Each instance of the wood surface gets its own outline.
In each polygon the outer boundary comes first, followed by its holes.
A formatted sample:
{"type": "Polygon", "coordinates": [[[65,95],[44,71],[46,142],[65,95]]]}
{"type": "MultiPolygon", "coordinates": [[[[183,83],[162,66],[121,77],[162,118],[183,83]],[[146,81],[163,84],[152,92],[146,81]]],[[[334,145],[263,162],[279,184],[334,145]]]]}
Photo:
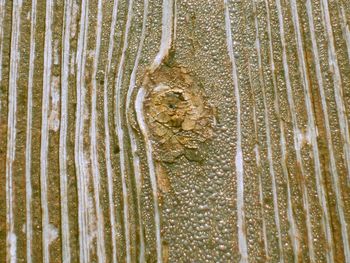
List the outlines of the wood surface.
{"type": "Polygon", "coordinates": [[[350,262],[350,0],[0,0],[0,262],[45,262],[151,263],[270,262],[350,262]]]}

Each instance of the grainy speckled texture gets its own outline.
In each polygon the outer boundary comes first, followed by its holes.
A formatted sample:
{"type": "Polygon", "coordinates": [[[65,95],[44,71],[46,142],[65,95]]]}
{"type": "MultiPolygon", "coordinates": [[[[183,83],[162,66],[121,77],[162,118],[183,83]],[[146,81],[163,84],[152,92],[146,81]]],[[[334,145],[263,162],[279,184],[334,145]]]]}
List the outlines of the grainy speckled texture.
{"type": "Polygon", "coordinates": [[[0,0],[0,262],[100,262],[243,262],[350,262],[350,0],[53,0],[0,0]]]}

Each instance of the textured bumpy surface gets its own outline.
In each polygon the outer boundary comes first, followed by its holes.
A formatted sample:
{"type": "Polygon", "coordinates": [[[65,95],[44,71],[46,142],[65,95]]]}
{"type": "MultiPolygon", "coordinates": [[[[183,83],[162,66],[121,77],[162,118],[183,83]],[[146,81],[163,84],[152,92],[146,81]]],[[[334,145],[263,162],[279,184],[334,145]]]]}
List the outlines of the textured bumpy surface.
{"type": "Polygon", "coordinates": [[[350,0],[0,0],[0,262],[66,262],[131,263],[204,262],[350,262],[350,0]]]}

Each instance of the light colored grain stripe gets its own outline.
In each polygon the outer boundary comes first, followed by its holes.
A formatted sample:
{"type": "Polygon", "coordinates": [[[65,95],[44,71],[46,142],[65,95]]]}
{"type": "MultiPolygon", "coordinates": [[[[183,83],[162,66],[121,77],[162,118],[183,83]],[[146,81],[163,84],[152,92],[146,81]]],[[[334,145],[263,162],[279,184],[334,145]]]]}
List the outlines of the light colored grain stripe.
{"type": "Polygon", "coordinates": [[[31,19],[31,25],[30,48],[30,52],[29,65],[31,65],[29,68],[28,82],[27,105],[27,117],[26,140],[25,165],[26,191],[26,256],[27,254],[26,262],[31,263],[32,261],[32,213],[32,195],[31,172],[31,162],[32,140],[32,109],[33,103],[32,99],[33,89],[33,80],[35,60],[35,48],[36,20],[36,16],[37,0],[32,0],[31,19]]]}
{"type": "Polygon", "coordinates": [[[86,94],[84,83],[85,71],[87,38],[88,16],[88,0],[83,0],[81,3],[81,12],[79,33],[76,58],[77,60],[77,72],[76,76],[77,92],[76,126],[75,137],[75,161],[77,181],[78,199],[79,205],[78,209],[79,233],[79,257],[81,263],[85,263],[90,261],[90,251],[89,220],[88,216],[89,212],[88,203],[89,199],[88,192],[88,180],[87,176],[89,175],[85,165],[86,161],[84,157],[83,141],[85,100],[85,92],[86,94]]]}
{"type": "MultiPolygon", "coordinates": [[[[290,236],[292,244],[294,256],[294,262],[298,262],[298,257],[300,249],[299,232],[295,220],[293,212],[293,208],[291,196],[291,192],[288,171],[286,163],[287,154],[286,151],[286,145],[285,138],[284,125],[282,121],[279,121],[281,131],[280,138],[280,143],[282,155],[281,158],[281,163],[283,175],[285,178],[287,186],[287,209],[288,219],[290,226],[290,236]]],[[[280,116],[280,108],[279,104],[277,86],[275,74],[275,69],[273,53],[272,36],[271,31],[270,16],[268,4],[267,0],[265,0],[265,6],[267,10],[267,27],[269,42],[269,46],[270,66],[272,74],[272,78],[275,96],[275,110],[278,116],[280,116]]],[[[265,112],[266,110],[266,102],[265,104],[265,112]]],[[[264,97],[264,102],[266,100],[264,97]]]]}
{"type": "MultiPolygon", "coordinates": [[[[262,234],[264,246],[265,259],[269,259],[269,250],[267,234],[266,222],[264,209],[265,205],[264,198],[263,186],[262,177],[262,170],[263,172],[262,165],[260,155],[260,148],[258,143],[256,143],[254,149],[256,164],[258,169],[257,176],[258,174],[259,192],[259,200],[261,217],[262,225],[262,234]]],[[[258,127],[257,126],[256,103],[255,94],[254,97],[253,112],[254,132],[257,134],[258,127]]],[[[250,79],[251,81],[251,77],[250,75],[250,79]]],[[[258,138],[255,139],[258,140],[258,138]]]]}
{"type": "MultiPolygon", "coordinates": [[[[285,40],[284,21],[280,0],[276,0],[278,15],[280,31],[281,40],[282,48],[282,55],[283,65],[287,91],[287,98],[289,106],[292,119],[294,142],[296,153],[297,161],[300,166],[302,177],[305,178],[305,174],[302,161],[300,149],[300,143],[297,136],[300,132],[297,122],[295,106],[293,97],[289,72],[288,60],[286,50],[287,45],[285,40]]],[[[311,223],[311,218],[309,206],[308,195],[307,189],[305,183],[303,183],[302,188],[302,193],[303,204],[306,215],[306,222],[308,243],[309,255],[311,261],[314,262],[315,260],[315,254],[313,244],[312,228],[311,223]]]]}
{"type": "MultiPolygon", "coordinates": [[[[0,0],[0,84],[2,80],[2,66],[3,61],[2,60],[3,56],[3,52],[4,34],[4,25],[5,7],[6,1],[4,0],[0,0]]],[[[2,101],[0,99],[0,123],[1,121],[2,102],[2,101]]]]}
{"type": "Polygon", "coordinates": [[[68,93],[69,71],[70,36],[72,4],[72,0],[65,0],[65,5],[63,21],[62,57],[61,80],[61,110],[59,152],[60,181],[60,198],[61,206],[62,250],[62,261],[66,263],[71,263],[70,246],[70,240],[68,210],[68,193],[67,170],[67,136],[68,114],[68,93]]]}
{"type": "MultiPolygon", "coordinates": [[[[340,128],[341,135],[342,135],[344,155],[344,159],[348,172],[348,184],[350,184],[350,140],[349,125],[348,120],[346,116],[346,110],[343,99],[342,84],[341,76],[335,47],[335,41],[333,33],[327,0],[321,0],[323,16],[322,17],[324,25],[325,25],[328,42],[329,64],[330,70],[333,74],[334,90],[335,97],[340,128]]],[[[347,242],[348,255],[350,261],[350,249],[349,245],[348,238],[343,237],[344,242],[347,242]]]]}
{"type": "MultiPolygon", "coordinates": [[[[291,228],[290,235],[292,243],[294,256],[294,262],[298,262],[298,256],[300,248],[299,233],[294,217],[290,186],[288,170],[286,162],[287,155],[286,148],[284,125],[282,121],[279,121],[281,131],[280,138],[280,143],[282,155],[281,160],[282,171],[286,181],[287,187],[287,208],[288,220],[291,228]]],[[[275,110],[278,116],[280,116],[280,107],[278,98],[277,83],[275,73],[275,67],[273,54],[272,35],[271,33],[270,14],[269,8],[267,0],[265,0],[265,5],[267,12],[266,16],[267,20],[267,27],[269,43],[269,48],[270,66],[272,74],[272,78],[275,96],[275,110]]]]}
{"type": "Polygon", "coordinates": [[[111,67],[114,44],[114,37],[116,25],[117,18],[118,4],[118,0],[114,0],[112,18],[111,26],[108,51],[108,59],[106,65],[104,79],[104,106],[103,110],[104,118],[105,142],[105,155],[107,172],[108,190],[109,213],[111,226],[112,253],[112,262],[115,263],[117,262],[117,247],[116,238],[117,234],[116,225],[115,210],[114,201],[113,178],[114,176],[111,162],[110,143],[110,136],[108,120],[108,78],[110,71],[111,67]]]}
{"type": "MultiPolygon", "coordinates": [[[[340,128],[341,133],[343,141],[344,157],[348,170],[348,179],[350,179],[350,138],[348,121],[345,114],[346,110],[342,98],[343,98],[342,89],[342,82],[336,53],[334,43],[334,39],[328,6],[328,0],[322,0],[323,22],[325,23],[328,40],[329,62],[330,71],[333,72],[333,77],[334,91],[340,128]]],[[[333,182],[335,190],[336,200],[337,209],[340,220],[344,252],[346,263],[350,263],[350,246],[348,234],[347,222],[346,222],[343,208],[344,208],[341,191],[339,183],[339,178],[333,173],[333,182]]]]}
{"type": "Polygon", "coordinates": [[[347,52],[349,61],[350,63],[350,32],[346,16],[344,8],[344,6],[338,2],[339,7],[340,17],[342,28],[343,36],[345,40],[347,48],[347,52]]]}
{"type": "Polygon", "coordinates": [[[153,156],[152,144],[149,135],[144,115],[143,106],[146,94],[145,88],[141,87],[138,92],[135,102],[135,108],[137,120],[139,126],[145,141],[146,153],[147,160],[153,196],[155,217],[156,239],[157,263],[163,263],[162,256],[162,246],[160,226],[160,218],[158,196],[157,180],[156,176],[154,163],[153,156]]]}
{"type": "Polygon", "coordinates": [[[17,262],[17,237],[14,228],[14,201],[15,199],[13,191],[14,186],[13,183],[13,163],[15,159],[16,143],[16,123],[17,101],[17,88],[18,70],[20,55],[19,47],[20,29],[20,17],[22,5],[22,0],[14,0],[12,14],[12,28],[11,39],[10,60],[9,87],[9,94],[8,101],[9,99],[8,114],[7,146],[6,165],[6,210],[7,238],[7,262],[13,263],[17,262]]]}
{"type": "Polygon", "coordinates": [[[97,24],[96,31],[96,41],[95,46],[93,67],[92,76],[92,84],[91,107],[91,113],[90,146],[91,156],[92,170],[94,193],[95,205],[96,209],[97,225],[97,252],[98,262],[102,263],[106,261],[104,235],[104,226],[103,211],[101,207],[100,198],[100,176],[98,159],[97,144],[97,134],[96,122],[97,118],[96,107],[96,99],[97,95],[96,84],[96,78],[98,67],[100,51],[101,42],[102,22],[102,0],[98,0],[98,5],[97,24]]]}
{"type": "Polygon", "coordinates": [[[177,4],[177,0],[174,0],[174,17],[173,22],[174,20],[173,24],[174,22],[173,27],[173,43],[177,42],[176,41],[177,25],[178,15],[177,4]]]}
{"type": "MultiPolygon", "coordinates": [[[[256,34],[256,47],[258,60],[259,72],[259,80],[261,84],[262,91],[263,97],[264,113],[264,117],[266,132],[266,138],[269,169],[272,182],[272,187],[273,201],[275,217],[275,223],[277,228],[279,248],[280,252],[280,261],[284,261],[284,254],[282,242],[281,229],[279,210],[278,203],[278,196],[276,183],[276,179],[273,162],[273,152],[271,142],[270,121],[266,100],[266,96],[265,85],[262,70],[261,54],[259,34],[258,19],[255,14],[254,18],[256,34]]],[[[256,14],[255,1],[253,2],[254,12],[256,14]]]]}
{"type": "Polygon", "coordinates": [[[163,60],[168,54],[170,50],[172,42],[173,20],[173,0],[163,0],[162,11],[162,30],[161,41],[159,51],[156,56],[151,66],[150,67],[150,71],[152,72],[159,67],[159,66],[163,60]]]}
{"type": "Polygon", "coordinates": [[[331,227],[330,218],[328,210],[328,205],[326,199],[326,192],[323,181],[318,149],[316,128],[312,102],[311,103],[311,98],[308,72],[307,74],[306,62],[300,27],[299,19],[296,2],[295,0],[291,0],[290,4],[291,4],[292,15],[296,38],[298,51],[299,68],[301,72],[303,82],[304,90],[304,96],[306,105],[308,120],[309,135],[310,135],[313,152],[314,164],[316,180],[316,188],[320,204],[322,208],[322,227],[326,237],[327,245],[330,249],[327,254],[328,259],[329,261],[333,257],[332,246],[332,242],[331,227]]]}
{"type": "MultiPolygon", "coordinates": [[[[5,12],[6,0],[0,0],[0,83],[2,80],[2,64],[3,52],[4,34],[4,22],[5,12]]],[[[2,106],[0,101],[0,103],[0,113],[2,106]]]]}
{"type": "MultiPolygon", "coordinates": [[[[308,16],[312,45],[313,55],[315,63],[316,75],[320,93],[323,114],[324,118],[323,118],[326,131],[326,137],[327,139],[330,162],[331,171],[333,180],[333,187],[335,188],[339,187],[338,182],[337,184],[338,172],[336,167],[336,163],[333,146],[332,139],[328,110],[326,99],[325,90],[323,83],[323,77],[321,69],[319,56],[318,49],[315,32],[314,21],[312,9],[312,5],[310,0],[308,0],[306,3],[307,12],[308,16]]],[[[333,242],[329,244],[329,253],[327,254],[327,258],[328,262],[334,262],[334,253],[333,242]]],[[[328,233],[327,234],[328,237],[332,238],[332,234],[331,229],[327,229],[328,233]]],[[[335,192],[339,192],[340,190],[336,188],[335,192]]]]}
{"type": "MultiPolygon", "coordinates": [[[[266,220],[265,221],[264,205],[263,188],[261,174],[260,172],[258,177],[259,181],[259,197],[260,207],[261,205],[260,211],[262,218],[262,232],[263,236],[264,248],[265,258],[268,259],[269,257],[269,251],[267,235],[266,220]]],[[[258,168],[261,168],[261,162],[259,152],[259,147],[260,146],[256,145],[254,151],[255,151],[256,159],[256,163],[258,168]]]]}
{"type": "Polygon", "coordinates": [[[241,263],[248,262],[247,240],[245,227],[244,198],[244,172],[243,161],[242,142],[241,135],[242,137],[241,124],[241,112],[240,97],[238,79],[233,47],[232,42],[231,24],[227,0],[224,0],[225,10],[225,20],[226,38],[228,50],[228,54],[232,65],[232,75],[235,93],[236,100],[237,122],[236,120],[237,130],[236,153],[235,159],[237,182],[237,218],[239,245],[239,249],[241,256],[241,263]]]}
{"type": "Polygon", "coordinates": [[[134,170],[134,175],[136,184],[137,200],[138,214],[140,242],[140,248],[139,262],[141,263],[145,262],[145,243],[143,231],[143,223],[141,211],[141,199],[142,183],[140,163],[140,159],[137,153],[138,149],[137,147],[136,136],[131,126],[129,121],[131,106],[131,98],[134,91],[135,86],[136,82],[136,76],[143,46],[146,32],[146,25],[148,13],[148,0],[144,0],[144,6],[143,19],[142,30],[139,44],[135,60],[133,69],[130,77],[130,81],[126,101],[126,118],[128,133],[131,145],[133,166],[134,170]]]}
{"type": "MultiPolygon", "coordinates": [[[[275,217],[275,222],[277,229],[280,254],[280,261],[284,262],[284,252],[282,242],[281,228],[278,204],[278,196],[277,192],[276,179],[273,163],[273,154],[271,140],[270,126],[269,121],[269,117],[266,100],[265,88],[263,86],[263,93],[264,114],[266,133],[266,138],[268,157],[269,168],[272,182],[272,186],[273,202],[275,217]]],[[[261,58],[259,53],[259,59],[261,58]]]]}
{"type": "Polygon", "coordinates": [[[52,27],[53,9],[53,0],[47,0],[46,3],[45,33],[44,56],[43,88],[42,107],[41,141],[40,160],[40,173],[41,195],[42,221],[42,243],[43,263],[49,263],[50,230],[49,221],[48,199],[47,176],[48,162],[47,158],[48,152],[48,143],[49,139],[48,126],[49,99],[50,95],[51,75],[52,61],[52,32],[51,25],[52,27]]]}
{"type": "Polygon", "coordinates": [[[124,131],[122,125],[122,118],[121,109],[122,111],[121,99],[122,79],[126,52],[128,47],[128,36],[131,24],[132,14],[133,2],[134,1],[130,0],[128,8],[127,19],[122,52],[121,57],[119,63],[118,71],[115,83],[115,122],[118,140],[120,151],[120,167],[122,180],[123,202],[123,214],[125,227],[126,257],[126,262],[129,263],[131,262],[130,247],[130,231],[129,208],[128,200],[127,177],[126,163],[125,156],[126,152],[124,142],[124,131]]]}

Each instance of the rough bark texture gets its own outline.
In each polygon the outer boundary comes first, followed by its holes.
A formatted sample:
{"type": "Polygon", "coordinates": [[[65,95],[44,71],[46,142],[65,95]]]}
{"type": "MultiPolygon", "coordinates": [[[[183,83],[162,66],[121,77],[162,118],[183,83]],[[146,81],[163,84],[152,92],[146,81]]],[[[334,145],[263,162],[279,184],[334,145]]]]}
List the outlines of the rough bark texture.
{"type": "Polygon", "coordinates": [[[55,0],[0,0],[0,262],[100,262],[327,262],[350,262],[350,0],[55,0]]]}

